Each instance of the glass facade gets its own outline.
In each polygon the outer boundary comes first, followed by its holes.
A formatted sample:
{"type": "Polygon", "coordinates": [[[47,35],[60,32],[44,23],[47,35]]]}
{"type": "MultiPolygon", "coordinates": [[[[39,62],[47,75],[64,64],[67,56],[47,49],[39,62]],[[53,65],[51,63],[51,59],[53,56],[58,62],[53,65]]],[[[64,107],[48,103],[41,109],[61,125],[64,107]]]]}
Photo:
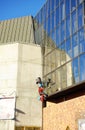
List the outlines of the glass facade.
{"type": "MultiPolygon", "coordinates": [[[[36,16],[35,19],[37,25],[35,29],[36,39],[36,43],[40,44],[42,48],[42,50],[44,46],[43,61],[43,77],[45,81],[49,78],[51,78],[51,86],[50,91],[53,92],[57,91],[59,88],[59,90],[63,90],[65,88],[70,87],[75,84],[78,83],[83,82],[85,79],[85,70],[84,72],[85,64],[85,39],[84,16],[85,4],[84,0],[47,0],[43,7],[41,9],[36,16]],[[51,89],[52,87],[52,91],[51,89]]],[[[49,94],[50,94],[49,90],[48,93],[49,94]]]]}

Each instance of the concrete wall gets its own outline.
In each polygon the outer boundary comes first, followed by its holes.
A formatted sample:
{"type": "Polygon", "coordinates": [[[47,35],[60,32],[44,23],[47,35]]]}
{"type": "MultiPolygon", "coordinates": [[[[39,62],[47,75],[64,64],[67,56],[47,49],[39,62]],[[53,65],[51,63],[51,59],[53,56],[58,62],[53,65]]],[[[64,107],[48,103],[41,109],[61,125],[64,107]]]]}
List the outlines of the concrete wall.
{"type": "Polygon", "coordinates": [[[81,96],[70,100],[58,103],[55,103],[47,102],[47,107],[45,108],[43,108],[43,130],[67,130],[66,128],[69,127],[69,129],[68,130],[78,130],[78,120],[81,119],[85,119],[85,96],[81,96]]]}
{"type": "MultiPolygon", "coordinates": [[[[40,101],[38,101],[37,96],[38,98],[37,84],[36,86],[35,80],[38,76],[42,76],[42,65],[41,50],[40,46],[32,45],[27,45],[18,43],[14,43],[14,44],[1,45],[0,48],[0,95],[2,96],[3,94],[8,96],[12,93],[16,93],[14,95],[16,95],[16,109],[15,107],[16,116],[15,120],[0,120],[0,128],[3,130],[14,130],[15,125],[20,126],[37,126],[41,127],[42,123],[42,105],[40,101]]],[[[13,94],[11,95],[13,96],[13,94]]]]}
{"type": "Polygon", "coordinates": [[[18,121],[16,121],[16,125],[27,126],[41,126],[42,122],[42,105],[40,101],[38,101],[38,86],[36,84],[36,79],[38,76],[42,76],[42,65],[41,48],[39,46],[33,45],[25,45],[19,44],[19,54],[18,59],[19,57],[18,66],[18,82],[17,86],[18,96],[16,104],[16,108],[21,111],[21,113],[19,112],[16,113],[16,117],[18,121]]]}

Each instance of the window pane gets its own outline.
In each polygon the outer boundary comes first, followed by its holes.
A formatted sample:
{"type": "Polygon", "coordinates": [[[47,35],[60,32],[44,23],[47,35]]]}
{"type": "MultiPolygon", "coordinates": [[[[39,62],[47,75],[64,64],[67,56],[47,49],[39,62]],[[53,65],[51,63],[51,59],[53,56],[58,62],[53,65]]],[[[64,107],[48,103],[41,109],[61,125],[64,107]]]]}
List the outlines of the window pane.
{"type": "Polygon", "coordinates": [[[56,7],[57,6],[59,5],[59,0],[55,0],[56,7]]]}
{"type": "Polygon", "coordinates": [[[78,19],[79,17],[78,22],[78,28],[80,28],[84,25],[83,16],[83,6],[81,4],[78,9],[78,19]]]}
{"type": "Polygon", "coordinates": [[[56,85],[58,89],[61,89],[61,78],[60,71],[61,73],[60,69],[57,69],[56,72],[56,76],[57,82],[56,80],[56,85]]]}
{"type": "Polygon", "coordinates": [[[65,17],[65,5],[64,1],[63,1],[60,6],[60,21],[64,19],[65,17]]]}
{"type": "Polygon", "coordinates": [[[73,11],[76,7],[76,0],[71,0],[71,10],[73,11]]]}
{"type": "Polygon", "coordinates": [[[66,64],[67,74],[67,87],[72,85],[73,81],[73,77],[72,68],[72,63],[70,62],[66,64]]]}
{"type": "Polygon", "coordinates": [[[78,4],[82,3],[84,0],[78,0],[78,4]]]}
{"type": "Polygon", "coordinates": [[[80,58],[80,81],[81,81],[85,80],[85,68],[84,70],[85,66],[85,54],[83,55],[81,55],[80,58]]]}
{"type": "Polygon", "coordinates": [[[71,33],[70,29],[71,29],[70,21],[70,17],[71,16],[67,17],[66,22],[66,37],[67,39],[70,35],[70,31],[71,33]]]}
{"type": "Polygon", "coordinates": [[[61,64],[64,64],[66,61],[66,55],[65,48],[65,44],[64,42],[61,46],[61,64]]]}
{"type": "Polygon", "coordinates": [[[76,16],[76,12],[75,10],[72,14],[72,33],[75,33],[77,30],[77,21],[76,16]]]}
{"type": "Polygon", "coordinates": [[[60,37],[59,32],[59,25],[56,29],[56,44],[58,47],[59,43],[59,35],[60,37]]]}
{"type": "Polygon", "coordinates": [[[78,62],[78,58],[77,58],[73,60],[73,79],[74,83],[80,82],[79,81],[79,67],[78,62]]]}
{"type": "Polygon", "coordinates": [[[79,49],[80,53],[81,53],[85,52],[85,35],[84,28],[82,29],[78,32],[79,44],[79,49]]]}
{"type": "Polygon", "coordinates": [[[63,42],[65,38],[65,22],[62,22],[61,25],[61,42],[63,42]]]}
{"type": "Polygon", "coordinates": [[[66,88],[67,84],[67,79],[66,75],[67,77],[66,71],[67,73],[66,69],[66,65],[65,64],[62,68],[61,66],[61,83],[62,89],[65,88],[66,88]]]}
{"type": "Polygon", "coordinates": [[[66,15],[70,14],[70,0],[65,0],[66,10],[66,15]]]}
{"type": "Polygon", "coordinates": [[[73,56],[74,57],[78,56],[78,38],[76,33],[74,36],[73,34],[72,40],[72,44],[73,56]]]}
{"type": "Polygon", "coordinates": [[[59,6],[56,10],[56,15],[55,17],[56,27],[59,23],[59,6]]]}
{"type": "Polygon", "coordinates": [[[52,12],[54,9],[54,0],[51,0],[51,2],[52,12]]]}
{"type": "Polygon", "coordinates": [[[47,27],[47,31],[49,35],[50,31],[50,17],[49,15],[48,19],[47,23],[48,21],[47,27]]]}
{"type": "Polygon", "coordinates": [[[66,59],[67,61],[71,60],[72,54],[71,41],[69,38],[66,42],[66,59]]]}
{"type": "Polygon", "coordinates": [[[54,11],[51,16],[52,20],[51,18],[52,22],[52,31],[54,28],[54,11]]]}

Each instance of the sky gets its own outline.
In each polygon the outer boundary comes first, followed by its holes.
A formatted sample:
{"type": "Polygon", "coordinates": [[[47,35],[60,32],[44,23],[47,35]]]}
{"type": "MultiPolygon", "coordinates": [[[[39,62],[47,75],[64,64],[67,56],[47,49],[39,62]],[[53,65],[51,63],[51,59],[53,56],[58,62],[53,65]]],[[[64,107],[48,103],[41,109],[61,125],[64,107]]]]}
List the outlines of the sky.
{"type": "Polygon", "coordinates": [[[15,18],[26,16],[33,15],[31,16],[35,16],[44,4],[46,1],[47,0],[0,0],[0,20],[5,20],[15,18]]]}

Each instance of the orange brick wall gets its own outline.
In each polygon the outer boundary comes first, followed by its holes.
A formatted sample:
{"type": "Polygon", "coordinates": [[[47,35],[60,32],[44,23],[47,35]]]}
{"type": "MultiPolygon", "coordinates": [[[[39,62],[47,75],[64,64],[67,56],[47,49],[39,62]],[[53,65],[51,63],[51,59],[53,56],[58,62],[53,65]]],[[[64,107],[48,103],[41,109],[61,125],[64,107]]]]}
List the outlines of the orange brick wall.
{"type": "Polygon", "coordinates": [[[84,116],[85,114],[85,96],[81,96],[81,97],[76,98],[66,101],[58,103],[55,103],[47,102],[47,106],[44,108],[43,109],[43,130],[66,130],[66,129],[68,125],[70,129],[68,130],[78,130],[78,119],[85,118],[84,116]]]}

